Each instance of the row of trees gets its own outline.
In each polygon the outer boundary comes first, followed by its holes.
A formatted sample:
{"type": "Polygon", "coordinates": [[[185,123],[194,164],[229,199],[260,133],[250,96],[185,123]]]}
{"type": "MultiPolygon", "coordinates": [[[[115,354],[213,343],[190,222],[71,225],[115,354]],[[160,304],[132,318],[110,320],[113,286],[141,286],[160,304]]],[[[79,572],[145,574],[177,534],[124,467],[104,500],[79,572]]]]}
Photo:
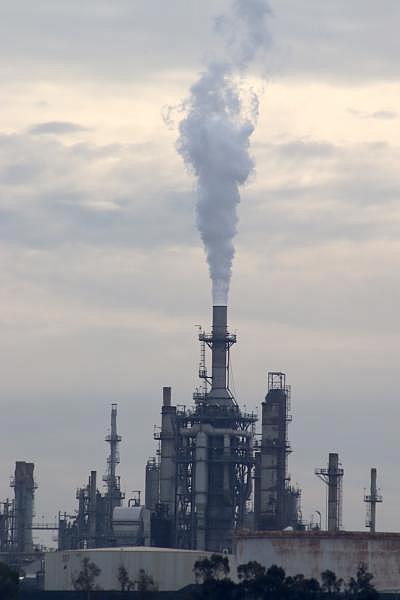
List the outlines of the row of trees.
{"type": "MultiPolygon", "coordinates": [[[[267,569],[254,560],[237,568],[238,583],[234,583],[229,577],[230,571],[228,557],[215,554],[210,557],[197,561],[194,566],[195,577],[199,585],[188,591],[188,600],[315,600],[320,597],[335,599],[335,596],[341,595],[350,600],[377,600],[378,594],[372,582],[373,577],[364,564],[360,564],[356,574],[346,582],[336,576],[333,571],[327,570],[321,573],[321,584],[315,578],[307,578],[303,575],[287,576],[282,568],[274,565],[267,569]]],[[[89,598],[90,592],[100,589],[96,582],[101,572],[100,568],[88,558],[84,557],[80,571],[73,579],[74,590],[87,592],[89,598]]],[[[131,579],[125,567],[121,565],[118,571],[118,580],[121,591],[156,591],[157,588],[152,577],[142,568],[135,579],[131,579]]],[[[18,593],[18,573],[0,562],[0,600],[16,600],[18,593]]]]}
{"type": "MultiPolygon", "coordinates": [[[[138,591],[142,592],[147,591],[157,591],[157,587],[151,575],[148,575],[144,569],[140,569],[136,578],[131,579],[125,566],[121,565],[118,570],[118,580],[120,587],[120,591],[138,591]]],[[[74,590],[88,592],[101,590],[96,581],[102,571],[96,564],[87,557],[82,560],[82,566],[80,572],[73,577],[73,584],[74,590]]]]}
{"type": "Polygon", "coordinates": [[[360,564],[355,577],[351,577],[347,583],[337,577],[333,571],[327,570],[321,573],[321,584],[314,578],[307,578],[300,574],[293,576],[287,576],[282,568],[274,565],[267,569],[256,561],[252,561],[238,567],[237,572],[239,583],[234,583],[229,577],[230,570],[228,558],[215,554],[208,558],[197,561],[194,566],[194,572],[200,587],[191,594],[191,598],[212,600],[216,599],[271,600],[308,600],[323,596],[333,597],[340,594],[355,600],[377,600],[378,594],[372,582],[373,577],[364,564],[360,564]]]}

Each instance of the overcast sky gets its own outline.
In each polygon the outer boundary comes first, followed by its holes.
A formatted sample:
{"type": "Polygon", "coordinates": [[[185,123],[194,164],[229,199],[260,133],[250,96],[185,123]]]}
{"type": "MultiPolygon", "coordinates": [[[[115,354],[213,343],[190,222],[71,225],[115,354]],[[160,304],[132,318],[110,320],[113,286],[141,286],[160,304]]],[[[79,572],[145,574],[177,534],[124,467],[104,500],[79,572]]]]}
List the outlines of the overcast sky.
{"type": "MultiPolygon", "coordinates": [[[[1,349],[0,499],[13,494],[7,485],[16,460],[34,460],[38,487],[36,503],[38,517],[76,508],[75,489],[86,482],[90,469],[105,472],[107,448],[105,442],[111,402],[118,402],[122,485],[127,493],[143,487],[144,462],[154,453],[153,425],[159,422],[162,385],[171,385],[176,404],[191,404],[199,356],[195,324],[210,325],[211,295],[207,267],[194,218],[194,182],[175,149],[177,132],[166,127],[161,116],[166,106],[178,104],[220,45],[213,23],[217,15],[228,8],[229,0],[34,0],[0,0],[0,173],[1,349]]],[[[268,370],[284,370],[292,387],[293,422],[290,426],[292,480],[303,487],[303,518],[324,507],[324,485],[313,475],[315,467],[325,466],[329,452],[338,451],[344,468],[344,524],[347,529],[364,530],[365,510],[362,499],[371,466],[376,466],[385,501],[378,511],[378,529],[400,531],[399,406],[400,114],[400,3],[396,0],[295,0],[273,0],[268,44],[252,68],[250,83],[261,93],[259,123],[251,143],[257,171],[243,191],[230,297],[230,324],[240,340],[232,352],[235,387],[240,404],[254,410],[265,397],[268,370]]]]}

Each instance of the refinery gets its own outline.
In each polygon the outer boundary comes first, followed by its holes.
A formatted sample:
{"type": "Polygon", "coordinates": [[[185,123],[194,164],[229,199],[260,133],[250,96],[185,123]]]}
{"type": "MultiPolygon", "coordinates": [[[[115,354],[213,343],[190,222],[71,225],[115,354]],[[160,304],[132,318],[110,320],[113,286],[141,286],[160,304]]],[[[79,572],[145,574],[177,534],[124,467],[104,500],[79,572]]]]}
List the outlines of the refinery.
{"type": "MultiPolygon", "coordinates": [[[[42,467],[29,457],[16,456],[9,491],[5,480],[0,495],[0,561],[16,570],[12,575],[44,593],[81,591],[87,599],[94,590],[142,591],[137,584],[145,579],[153,591],[174,592],[196,584],[195,563],[213,559],[228,564],[233,583],[238,566],[252,564],[253,572],[275,566],[290,579],[312,578],[318,587],[324,572],[347,584],[357,572],[373,576],[377,592],[400,592],[400,532],[379,532],[379,505],[384,502],[375,465],[364,464],[370,474],[368,488],[360,498],[360,511],[365,511],[365,530],[348,532],[344,527],[342,448],[320,447],[324,464],[311,464],[306,467],[327,497],[324,509],[316,510],[309,520],[302,509],[303,490],[289,474],[289,458],[292,451],[304,457],[304,446],[291,449],[289,427],[292,421],[290,359],[273,370],[265,363],[264,390],[257,400],[257,408],[252,412],[237,398],[232,376],[232,355],[238,339],[230,321],[228,301],[242,187],[254,180],[256,160],[251,142],[257,126],[270,42],[271,13],[268,0],[234,0],[226,13],[214,16],[215,50],[201,32],[202,2],[184,16],[190,3],[177,3],[175,16],[170,3],[99,3],[93,10],[71,2],[68,9],[36,7],[32,20],[41,37],[46,31],[46,11],[59,17],[74,36],[65,43],[62,27],[53,29],[51,38],[39,43],[51,51],[45,62],[53,66],[47,81],[32,67],[36,86],[30,96],[22,86],[24,103],[1,100],[17,114],[40,109],[41,122],[8,123],[1,136],[7,162],[0,165],[12,192],[5,188],[4,230],[22,236],[20,255],[12,246],[9,289],[12,338],[20,307],[13,308],[18,294],[30,309],[21,327],[21,345],[38,311],[41,331],[57,331],[59,320],[65,329],[77,318],[73,311],[63,320],[76,289],[84,288],[85,301],[91,303],[81,319],[90,322],[100,295],[102,311],[114,287],[114,270],[120,268],[123,282],[137,272],[132,249],[143,237],[140,258],[158,251],[143,265],[144,279],[129,288],[126,313],[117,317],[126,333],[126,315],[147,306],[152,281],[157,301],[180,283],[171,278],[158,253],[159,239],[169,236],[168,245],[184,265],[188,246],[178,244],[185,196],[190,196],[189,187],[168,156],[164,164],[160,158],[167,154],[154,115],[159,115],[162,96],[163,127],[176,128],[175,146],[190,176],[194,176],[196,226],[203,245],[212,287],[210,321],[197,339],[200,353],[192,369],[199,372],[196,388],[182,391],[188,369],[175,381],[166,381],[151,367],[152,380],[160,391],[160,421],[147,434],[154,450],[140,457],[145,489],[140,481],[121,482],[120,446],[128,438],[135,441],[135,428],[143,427],[142,402],[135,422],[122,437],[118,419],[124,408],[112,376],[109,421],[106,423],[107,462],[101,471],[91,469],[93,455],[79,457],[84,475],[65,474],[54,456],[54,480],[64,477],[62,505],[52,507],[55,519],[39,519],[35,507],[36,473],[42,467]],[[180,48],[174,63],[169,54],[180,38],[193,38],[206,54],[197,78],[181,96],[178,88],[196,64],[191,50],[180,48]],[[74,102],[69,74],[56,97],[54,91],[69,62],[58,60],[57,37],[69,48],[82,52],[75,58],[80,90],[74,102]],[[86,53],[101,51],[100,87],[97,96],[92,91],[93,66],[86,73],[80,64],[86,53]],[[48,271],[57,311],[42,304],[41,286],[48,271]],[[158,39],[164,39],[164,69],[148,70],[156,57],[158,39]],[[104,77],[103,68],[130,84],[123,104],[119,79],[104,77]],[[36,537],[50,534],[57,545],[55,549],[37,543],[36,537]],[[100,261],[108,262],[108,241],[117,247],[103,273],[100,261]],[[129,70],[119,73],[122,52],[129,56],[129,70]],[[147,35],[139,13],[150,10],[147,35]],[[102,32],[96,44],[87,35],[93,28],[102,32]],[[31,266],[40,266],[37,288],[31,266]],[[141,41],[135,50],[129,49],[128,39],[141,41]],[[138,61],[139,78],[130,70],[135,59],[138,61]],[[87,293],[89,273],[97,272],[87,293]],[[87,270],[74,267],[85,263],[87,245],[87,270]],[[109,56],[115,45],[119,59],[109,56]],[[68,105],[70,113],[55,112],[68,105]],[[43,216],[52,210],[49,225],[43,216]]],[[[382,161],[389,147],[384,133],[375,138],[365,134],[363,123],[387,122],[388,141],[394,130],[389,120],[399,118],[389,105],[362,104],[362,97],[388,96],[389,85],[355,95],[355,83],[341,100],[332,82],[357,80],[356,72],[363,72],[355,51],[359,47],[364,55],[383,17],[373,19],[360,43],[355,36],[362,29],[359,11],[356,19],[338,6],[339,25],[333,19],[334,8],[325,9],[330,44],[337,33],[340,50],[348,33],[352,33],[348,59],[339,53],[334,69],[319,92],[315,85],[319,70],[328,73],[325,63],[332,52],[325,49],[317,4],[310,10],[287,3],[286,19],[275,19],[281,36],[285,29],[296,31],[293,16],[298,10],[301,23],[307,23],[305,40],[314,29],[318,33],[314,47],[310,46],[313,67],[300,88],[302,72],[293,62],[287,73],[296,73],[293,89],[272,76],[271,116],[253,145],[265,174],[257,189],[252,188],[253,224],[248,223],[247,240],[258,235],[261,241],[244,263],[254,270],[254,281],[263,283],[274,302],[258,316],[258,335],[265,320],[267,335],[270,324],[287,323],[297,302],[296,285],[312,297],[308,313],[324,322],[341,312],[336,296],[324,303],[340,286],[362,291],[343,296],[354,312],[328,324],[339,340],[343,327],[365,320],[364,330],[351,331],[360,346],[365,342],[360,333],[368,332],[372,360],[375,352],[393,355],[375,334],[381,326],[374,310],[390,309],[389,296],[394,307],[384,333],[396,339],[393,325],[397,313],[393,263],[385,262],[399,236],[394,225],[395,209],[382,210],[382,199],[395,206],[397,179],[386,180],[390,170],[382,161]],[[315,255],[321,277],[303,284],[302,261],[315,255]],[[291,287],[282,289],[270,273],[276,270],[284,278],[295,271],[301,274],[291,287]],[[290,248],[294,258],[282,272],[286,258],[273,262],[277,246],[290,248]],[[364,241],[358,246],[358,262],[352,263],[353,241],[364,241]],[[358,118],[354,131],[364,131],[360,138],[352,134],[347,124],[358,118]],[[365,244],[369,213],[371,250],[365,244]],[[380,284],[384,264],[389,288],[380,284]],[[328,281],[333,281],[320,298],[317,291],[328,281]],[[317,100],[313,106],[308,99],[313,91],[317,100]],[[276,315],[276,306],[282,301],[282,314],[276,315]],[[356,276],[365,268],[365,280],[356,276]],[[374,207],[373,192],[380,198],[374,207]],[[388,224],[380,219],[387,212],[388,224]]],[[[308,43],[297,42],[293,32],[286,50],[280,49],[278,65],[284,60],[299,59],[308,43]]],[[[58,360],[65,380],[69,371],[85,371],[80,362],[58,360]]],[[[158,314],[151,314],[157,339],[150,349],[160,357],[158,314]]],[[[71,416],[93,443],[93,434],[82,415],[71,416]]],[[[99,384],[97,373],[102,369],[94,358],[88,388],[99,384]]],[[[197,278],[197,263],[189,265],[185,274],[187,287],[197,278]]],[[[15,45],[12,33],[4,37],[27,54],[31,44],[24,37],[15,45]]],[[[40,412],[29,397],[36,383],[35,393],[42,393],[36,379],[27,394],[30,412],[40,412]]],[[[92,319],[102,326],[113,327],[109,312],[92,319]]],[[[300,316],[294,323],[311,330],[311,316],[300,316]]],[[[51,416],[48,413],[40,426],[51,438],[51,416]]],[[[44,359],[44,378],[59,382],[44,359]]],[[[326,330],[318,330],[321,348],[327,348],[326,330]]],[[[259,291],[245,284],[245,294],[259,297],[259,291]]],[[[250,381],[262,374],[243,368],[250,381]]],[[[113,344],[104,343],[108,366],[113,344]]],[[[61,407],[63,386],[57,385],[56,398],[61,407]]],[[[359,430],[349,435],[376,440],[359,430]]],[[[46,358],[53,348],[43,336],[46,358]]],[[[182,359],[182,346],[168,360],[182,359]]],[[[353,367],[351,351],[343,352],[345,360],[353,367]]],[[[294,338],[287,329],[285,344],[290,345],[294,338]]],[[[33,349],[40,335],[32,328],[33,349]]],[[[347,424],[352,415],[336,413],[347,424]]],[[[17,350],[11,360],[24,363],[17,350]]],[[[269,352],[273,352],[275,339],[272,331],[269,352]]],[[[17,30],[26,35],[19,16],[17,30]]],[[[138,310],[135,321],[146,320],[138,310]]],[[[62,427],[70,449],[67,427],[62,427]]],[[[326,417],[324,427],[334,427],[326,417]]]]}
{"type": "MultiPolygon", "coordinates": [[[[120,436],[118,432],[116,403],[111,405],[109,434],[105,438],[109,448],[106,470],[102,478],[92,469],[86,483],[76,491],[76,509],[60,510],[57,523],[36,523],[34,519],[34,497],[36,488],[33,463],[17,461],[11,483],[15,498],[2,500],[0,519],[0,558],[15,567],[36,571],[36,577],[45,577],[48,589],[69,589],[71,578],[60,583],[59,573],[80,560],[83,552],[99,552],[95,561],[119,559],[118,551],[128,552],[136,566],[145,564],[154,572],[150,558],[164,552],[164,558],[193,565],[194,558],[210,551],[230,555],[231,563],[265,557],[265,561],[284,565],[288,572],[298,567],[313,575],[325,565],[342,573],[344,556],[350,569],[362,559],[377,566],[378,555],[385,566],[381,575],[375,574],[378,584],[394,589],[400,586],[396,576],[388,575],[388,558],[381,548],[388,548],[388,540],[400,548],[400,534],[376,534],[376,506],[383,500],[377,485],[377,470],[372,467],[370,490],[365,496],[368,533],[346,532],[342,530],[342,482],[344,471],[337,453],[330,452],[327,466],[316,469],[315,473],[326,486],[326,515],[320,515],[319,522],[304,522],[301,509],[301,489],[291,483],[288,473],[290,406],[291,391],[284,372],[268,372],[265,400],[261,403],[261,423],[255,414],[242,411],[230,388],[230,352],[237,340],[228,327],[227,306],[217,305],[213,307],[211,332],[200,330],[199,384],[188,407],[174,404],[171,387],[162,389],[161,423],[154,434],[155,454],[145,464],[145,491],[128,499],[124,498],[118,473],[120,436]],[[32,543],[34,530],[56,530],[59,550],[46,552],[32,543]],[[211,355],[211,371],[207,369],[207,348],[211,355]]],[[[160,583],[175,588],[192,580],[192,567],[185,566],[183,580],[160,583]]],[[[389,561],[397,560],[392,552],[389,561]]],[[[155,574],[162,582],[162,573],[155,574]]]]}

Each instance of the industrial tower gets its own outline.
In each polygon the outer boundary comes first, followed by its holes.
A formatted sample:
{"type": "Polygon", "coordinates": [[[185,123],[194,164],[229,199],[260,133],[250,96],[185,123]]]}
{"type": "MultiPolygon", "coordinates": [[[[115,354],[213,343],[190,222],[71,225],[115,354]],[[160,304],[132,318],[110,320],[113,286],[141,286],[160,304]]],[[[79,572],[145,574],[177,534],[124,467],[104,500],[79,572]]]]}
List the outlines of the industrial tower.
{"type": "MultiPolygon", "coordinates": [[[[153,522],[152,530],[162,531],[164,538],[155,541],[160,545],[216,551],[232,550],[234,530],[243,526],[247,503],[251,495],[254,460],[253,441],[256,418],[255,414],[245,414],[239,408],[229,387],[230,349],[237,338],[227,330],[227,306],[213,306],[212,332],[208,334],[201,331],[199,336],[203,355],[205,346],[210,348],[212,356],[212,375],[208,376],[205,364],[202,359],[199,374],[205,385],[193,395],[194,407],[172,406],[170,388],[164,388],[161,430],[155,437],[160,441],[159,489],[158,516],[153,522]]],[[[155,496],[146,491],[146,495],[155,496]]]]}
{"type": "Polygon", "coordinates": [[[279,372],[269,372],[268,377],[268,391],[262,406],[262,425],[261,448],[256,454],[255,495],[255,522],[257,530],[281,530],[289,526],[299,529],[301,519],[300,510],[300,490],[290,485],[287,461],[291,449],[288,440],[288,424],[292,419],[290,412],[290,388],[286,383],[286,374],[279,372]]]}
{"type": "Polygon", "coordinates": [[[364,501],[367,505],[366,527],[369,528],[371,533],[375,533],[376,529],[376,505],[383,502],[383,498],[380,492],[377,488],[377,472],[376,468],[371,468],[370,487],[370,493],[364,495],[364,501]]]}
{"type": "Polygon", "coordinates": [[[330,532],[338,531],[342,526],[342,483],[344,471],[339,462],[339,457],[337,453],[330,453],[329,456],[328,468],[320,468],[315,470],[315,474],[327,485],[327,530],[330,532]]]}
{"type": "Polygon", "coordinates": [[[103,476],[103,480],[106,486],[106,525],[109,537],[112,537],[112,523],[114,508],[121,505],[123,497],[120,488],[120,478],[116,474],[116,470],[120,460],[118,448],[122,438],[117,432],[117,404],[113,403],[111,407],[111,416],[110,433],[106,436],[105,441],[109,443],[110,451],[107,461],[107,473],[103,476]]]}
{"type": "Polygon", "coordinates": [[[87,485],[78,489],[75,496],[78,501],[77,514],[72,516],[63,513],[59,513],[58,542],[58,550],[114,546],[115,538],[113,527],[113,514],[115,508],[121,506],[124,496],[120,489],[120,481],[116,471],[119,460],[118,446],[121,440],[117,432],[117,404],[111,404],[111,419],[110,432],[105,439],[110,445],[110,451],[107,461],[107,472],[103,479],[107,491],[103,495],[97,488],[97,472],[91,469],[87,485]]]}
{"type": "Polygon", "coordinates": [[[36,487],[33,474],[34,470],[34,464],[23,461],[17,461],[15,467],[15,472],[14,476],[11,480],[11,485],[14,489],[15,497],[13,511],[14,516],[13,519],[11,545],[14,551],[21,553],[31,553],[33,549],[32,529],[33,523],[34,495],[36,487]]]}

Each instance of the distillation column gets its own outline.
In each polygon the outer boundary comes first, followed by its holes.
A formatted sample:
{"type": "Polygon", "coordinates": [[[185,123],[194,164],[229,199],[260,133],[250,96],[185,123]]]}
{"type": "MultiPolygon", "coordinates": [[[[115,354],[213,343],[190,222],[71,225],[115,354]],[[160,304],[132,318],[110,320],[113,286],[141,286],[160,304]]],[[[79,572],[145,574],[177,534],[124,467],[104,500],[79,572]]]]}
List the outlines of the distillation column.
{"type": "Polygon", "coordinates": [[[297,511],[292,509],[296,502],[288,502],[291,496],[297,493],[288,486],[287,457],[290,450],[287,433],[289,417],[289,388],[286,384],[286,377],[284,373],[276,372],[269,372],[268,377],[268,391],[262,406],[262,427],[261,450],[257,458],[256,475],[256,494],[255,498],[256,526],[258,530],[280,530],[289,525],[296,525],[297,511]]]}
{"type": "Polygon", "coordinates": [[[33,475],[34,468],[34,464],[22,461],[17,461],[15,467],[15,474],[11,484],[14,488],[15,498],[15,519],[12,544],[17,552],[25,553],[29,553],[33,551],[32,527],[33,519],[34,492],[36,488],[33,475]]]}
{"type": "Polygon", "coordinates": [[[366,527],[369,528],[371,533],[375,533],[376,529],[376,504],[382,502],[383,498],[378,489],[377,488],[377,472],[376,468],[371,468],[370,490],[370,494],[364,496],[364,501],[368,506],[366,522],[366,527]]]}
{"type": "Polygon", "coordinates": [[[160,452],[161,456],[160,463],[160,503],[166,511],[169,519],[173,522],[175,515],[176,472],[176,407],[171,405],[171,387],[163,387],[163,394],[162,419],[160,438],[161,444],[160,452]]]}

